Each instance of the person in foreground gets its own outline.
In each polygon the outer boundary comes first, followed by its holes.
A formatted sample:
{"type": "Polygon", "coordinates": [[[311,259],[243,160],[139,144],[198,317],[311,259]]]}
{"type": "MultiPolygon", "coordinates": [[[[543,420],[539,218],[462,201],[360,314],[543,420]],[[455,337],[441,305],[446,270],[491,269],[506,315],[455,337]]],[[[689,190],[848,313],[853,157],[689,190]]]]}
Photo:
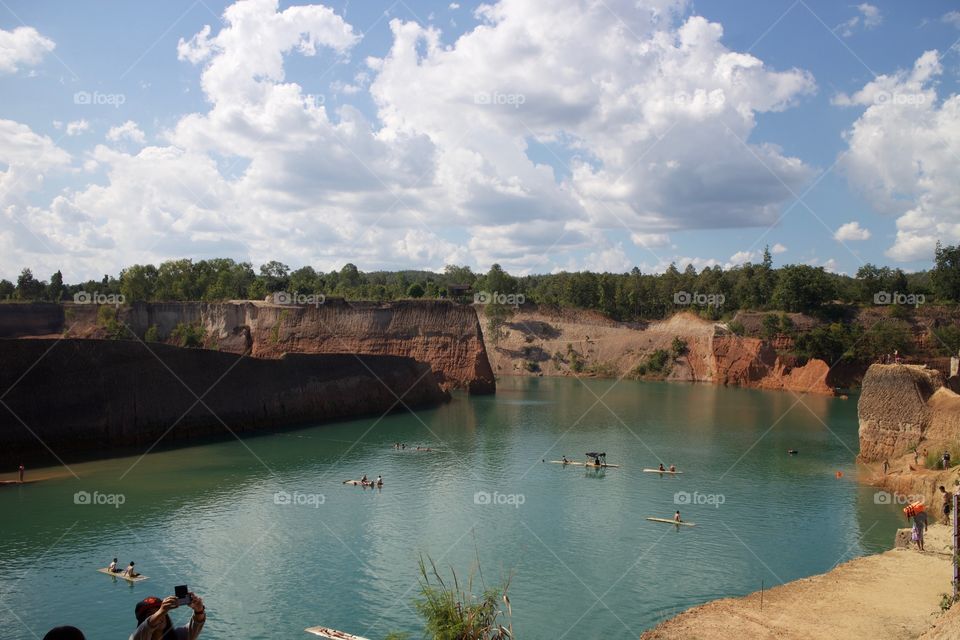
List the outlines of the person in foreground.
{"type": "Polygon", "coordinates": [[[177,596],[169,596],[163,599],[153,596],[146,598],[137,604],[135,610],[138,626],[128,640],[193,640],[199,636],[205,622],[205,609],[202,599],[191,592],[189,607],[193,610],[193,614],[186,626],[174,627],[168,612],[178,607],[177,596]]]}
{"type": "Polygon", "coordinates": [[[43,640],[85,640],[85,637],[81,630],[72,626],[61,626],[52,629],[45,634],[43,640]]]}

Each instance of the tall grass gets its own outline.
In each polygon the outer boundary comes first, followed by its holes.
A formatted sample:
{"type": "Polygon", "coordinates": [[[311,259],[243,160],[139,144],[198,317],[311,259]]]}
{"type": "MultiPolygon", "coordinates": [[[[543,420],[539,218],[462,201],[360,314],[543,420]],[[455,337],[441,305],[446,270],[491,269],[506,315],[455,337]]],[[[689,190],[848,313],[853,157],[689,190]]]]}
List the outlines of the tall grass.
{"type": "Polygon", "coordinates": [[[953,442],[947,447],[940,446],[935,449],[927,447],[928,451],[925,460],[925,465],[927,469],[932,469],[936,470],[941,468],[941,462],[943,453],[945,449],[949,450],[951,456],[950,465],[951,468],[960,463],[960,442],[953,442]]]}
{"type": "Polygon", "coordinates": [[[451,568],[451,578],[446,582],[429,556],[426,562],[421,555],[419,563],[421,577],[420,598],[415,601],[415,607],[425,621],[427,637],[433,640],[508,640],[514,637],[510,617],[512,612],[508,595],[509,579],[501,586],[489,588],[484,584],[482,573],[478,568],[481,592],[479,596],[474,594],[474,575],[472,571],[466,583],[462,584],[455,571],[451,568]],[[502,618],[506,626],[500,622],[502,618]]]}

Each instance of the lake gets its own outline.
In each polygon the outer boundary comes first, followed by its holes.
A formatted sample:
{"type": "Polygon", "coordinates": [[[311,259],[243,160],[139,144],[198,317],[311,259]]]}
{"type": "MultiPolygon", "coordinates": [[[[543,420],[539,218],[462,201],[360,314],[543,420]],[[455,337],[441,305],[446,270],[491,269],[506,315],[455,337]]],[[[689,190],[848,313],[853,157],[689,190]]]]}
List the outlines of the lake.
{"type": "MultiPolygon", "coordinates": [[[[171,595],[175,585],[185,584],[205,599],[209,616],[202,638],[310,638],[302,629],[321,624],[378,640],[392,630],[423,634],[412,603],[417,595],[419,556],[432,557],[446,577],[452,566],[463,581],[479,563],[487,587],[509,579],[514,628],[519,638],[631,637],[686,608],[718,597],[735,596],[829,570],[839,562],[890,548],[902,517],[895,505],[877,504],[873,490],[856,483],[857,398],[847,400],[714,386],[606,380],[502,378],[496,396],[457,395],[443,407],[212,443],[70,466],[78,476],[0,489],[0,626],[3,638],[34,639],[59,623],[79,626],[90,639],[126,638],[135,627],[134,604],[147,595],[171,595]],[[115,557],[124,565],[132,559],[149,580],[133,585],[95,572],[115,557]],[[541,462],[568,456],[582,462],[586,451],[605,451],[614,468],[597,470],[541,462]],[[341,484],[364,474],[385,478],[381,491],[341,484]],[[676,509],[697,526],[680,528],[645,520],[650,516],[670,518],[676,509]],[[686,473],[673,477],[641,472],[662,462],[686,473]],[[395,451],[396,441],[435,448],[435,452],[395,451]]],[[[171,614],[178,624],[188,613],[179,609],[171,614]]],[[[475,588],[480,590],[481,573],[473,571],[475,588]]]]}

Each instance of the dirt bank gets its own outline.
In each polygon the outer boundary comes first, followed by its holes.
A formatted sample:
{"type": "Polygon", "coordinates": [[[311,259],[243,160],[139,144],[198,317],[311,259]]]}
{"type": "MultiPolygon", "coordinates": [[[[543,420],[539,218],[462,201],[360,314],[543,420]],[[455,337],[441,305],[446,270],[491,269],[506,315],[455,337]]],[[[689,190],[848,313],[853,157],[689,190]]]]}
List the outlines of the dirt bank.
{"type": "Polygon", "coordinates": [[[740,598],[718,600],[689,610],[642,634],[640,640],[749,640],[756,639],[799,640],[833,640],[837,638],[852,640],[899,640],[922,637],[926,640],[943,640],[960,637],[960,629],[949,624],[958,618],[955,612],[948,618],[940,613],[941,594],[950,591],[952,574],[949,554],[935,552],[948,544],[949,529],[941,524],[930,527],[927,537],[928,553],[899,549],[849,561],[824,574],[791,582],[764,592],[762,611],[759,592],[740,598]]]}
{"type": "Polygon", "coordinates": [[[495,338],[483,315],[483,307],[478,307],[491,364],[496,375],[545,376],[589,376],[618,377],[629,375],[659,349],[671,353],[667,380],[706,382],[809,393],[833,394],[826,378],[830,368],[823,361],[813,360],[802,366],[794,366],[792,359],[780,357],[769,344],[759,339],[738,337],[727,331],[723,325],[704,320],[693,314],[681,313],[661,322],[641,323],[617,323],[595,312],[542,308],[527,305],[518,310],[495,338]],[[686,348],[684,354],[672,356],[676,337],[685,342],[686,348]]]}

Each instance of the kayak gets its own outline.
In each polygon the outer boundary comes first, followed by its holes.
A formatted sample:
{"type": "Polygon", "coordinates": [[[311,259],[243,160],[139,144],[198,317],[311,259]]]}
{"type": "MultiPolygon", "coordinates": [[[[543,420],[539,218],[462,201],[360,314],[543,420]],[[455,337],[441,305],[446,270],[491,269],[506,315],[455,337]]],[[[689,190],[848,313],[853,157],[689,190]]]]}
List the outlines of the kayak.
{"type": "Polygon", "coordinates": [[[692,527],[695,526],[695,523],[685,522],[684,521],[678,522],[672,519],[659,518],[653,517],[648,517],[647,520],[650,521],[665,523],[673,524],[677,526],[688,526],[692,527]]]}
{"type": "Polygon", "coordinates": [[[590,468],[618,468],[621,466],[617,464],[603,464],[599,465],[591,464],[580,462],[569,461],[565,462],[561,460],[548,461],[551,463],[578,466],[584,466],[590,468]]]}
{"type": "Polygon", "coordinates": [[[342,482],[344,484],[348,484],[356,486],[373,486],[376,484],[375,481],[370,481],[364,482],[361,480],[347,480],[342,482]]]}
{"type": "Polygon", "coordinates": [[[362,637],[343,632],[325,627],[318,626],[305,629],[306,632],[317,636],[331,640],[368,640],[362,637]]]}
{"type": "Polygon", "coordinates": [[[682,471],[675,471],[663,470],[651,468],[644,468],[642,472],[651,473],[657,473],[678,474],[682,474],[682,471]]]}
{"type": "Polygon", "coordinates": [[[131,583],[134,583],[142,581],[149,579],[147,576],[139,575],[135,577],[130,577],[126,576],[121,572],[112,572],[107,568],[97,569],[98,572],[117,578],[123,579],[131,583]]]}

